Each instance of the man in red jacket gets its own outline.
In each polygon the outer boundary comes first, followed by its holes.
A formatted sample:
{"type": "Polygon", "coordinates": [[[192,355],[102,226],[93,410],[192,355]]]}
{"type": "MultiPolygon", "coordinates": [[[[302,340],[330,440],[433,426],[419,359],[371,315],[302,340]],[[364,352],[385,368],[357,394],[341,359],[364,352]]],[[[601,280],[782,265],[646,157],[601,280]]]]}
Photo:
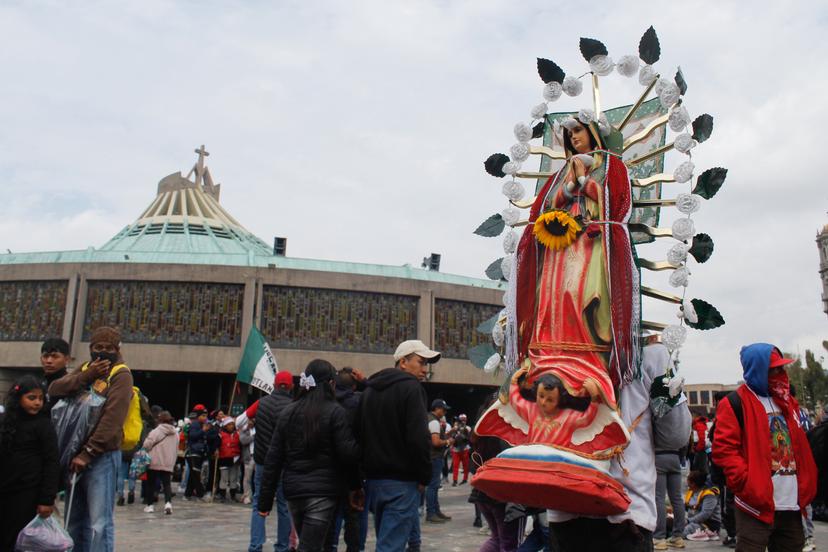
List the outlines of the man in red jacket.
{"type": "Polygon", "coordinates": [[[798,402],[790,395],[789,382],[784,366],[793,361],[783,357],[778,348],[762,342],[742,347],[740,354],[745,383],[736,390],[737,397],[730,396],[719,404],[713,447],[713,461],[724,470],[727,487],[735,492],[737,551],[762,552],[767,548],[770,552],[802,550],[804,542],[801,515],[815,497],[817,471],[805,433],[800,425],[798,402]]]}

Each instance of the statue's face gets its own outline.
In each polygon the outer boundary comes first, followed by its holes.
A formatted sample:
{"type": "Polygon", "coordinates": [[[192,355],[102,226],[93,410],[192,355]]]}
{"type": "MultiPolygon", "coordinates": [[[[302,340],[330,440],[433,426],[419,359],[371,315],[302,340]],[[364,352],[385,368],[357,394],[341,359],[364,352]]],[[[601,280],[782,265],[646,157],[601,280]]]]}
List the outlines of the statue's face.
{"type": "Polygon", "coordinates": [[[570,135],[570,139],[573,147],[577,153],[585,153],[591,150],[589,132],[586,127],[579,123],[569,131],[570,135]]]}
{"type": "Polygon", "coordinates": [[[542,385],[539,385],[537,392],[536,403],[545,416],[552,416],[557,412],[560,399],[560,392],[558,388],[549,389],[542,385]]]}

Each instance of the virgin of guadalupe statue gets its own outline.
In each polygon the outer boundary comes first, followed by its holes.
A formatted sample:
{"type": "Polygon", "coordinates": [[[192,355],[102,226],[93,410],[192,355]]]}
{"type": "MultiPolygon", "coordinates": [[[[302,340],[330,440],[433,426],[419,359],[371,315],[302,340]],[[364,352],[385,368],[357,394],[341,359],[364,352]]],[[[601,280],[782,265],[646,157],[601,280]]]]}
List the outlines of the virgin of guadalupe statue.
{"type": "MultiPolygon", "coordinates": [[[[506,256],[499,265],[507,285],[505,308],[496,318],[491,337],[496,347],[489,354],[486,343],[470,349],[470,360],[483,358],[482,370],[506,374],[498,399],[476,422],[476,434],[499,437],[513,446],[479,467],[471,485],[495,499],[579,515],[604,516],[625,513],[630,503],[624,484],[632,482],[623,466],[623,453],[644,413],[621,418],[618,397],[626,385],[640,382],[641,329],[657,330],[667,350],[676,354],[686,337],[688,327],[707,331],[725,323],[718,310],[707,302],[640,286],[639,266],[648,270],[672,270],[670,285],[687,288],[689,258],[703,264],[714,250],[711,236],[696,232],[691,215],[719,190],[728,170],[718,167],[704,171],[693,185],[691,150],[711,136],[714,119],[707,113],[691,119],[684,96],[688,85],[680,68],[672,79],[654,69],[662,51],[655,30],[650,26],[639,41],[638,56],[624,55],[614,61],[601,41],[582,37],[578,46],[590,70],[579,77],[569,75],[551,59],[537,58],[538,73],[544,83],[544,102],[530,109],[531,124],[519,123],[513,129],[517,141],[506,154],[494,153],[483,164],[492,177],[513,176],[502,188],[511,205],[485,221],[474,233],[491,238],[507,225],[514,229],[529,223],[520,237],[511,229],[503,241],[506,256]],[[637,79],[645,90],[631,106],[602,112],[599,79],[614,72],[637,79]],[[582,92],[581,77],[591,74],[593,109],[580,109],[576,115],[548,114],[549,104],[565,96],[576,97],[582,92]],[[641,319],[641,295],[678,305],[679,322],[669,325],[641,319]],[[641,244],[663,237],[677,240],[662,262],[637,257],[630,230],[641,244]],[[547,177],[532,202],[521,202],[525,189],[515,178],[547,177]],[[687,157],[671,174],[662,172],[664,154],[673,149],[687,157]],[[669,228],[657,228],[660,209],[674,205],[681,215],[669,228]],[[691,189],[666,200],[661,198],[661,183],[687,184],[691,189]],[[520,170],[532,153],[544,156],[539,172],[520,170]],[[558,171],[547,172],[552,159],[566,161],[558,171]],[[667,126],[678,134],[672,143],[665,143],[667,126]],[[528,221],[521,221],[519,209],[530,208],[528,221]],[[544,137],[543,147],[530,146],[531,139],[544,137]],[[653,90],[659,98],[645,101],[653,90]],[[561,141],[564,152],[551,146],[561,141]],[[632,182],[627,167],[635,169],[632,182]]],[[[650,389],[654,415],[664,415],[679,400],[682,378],[669,369],[650,389]]]]}
{"type": "MultiPolygon", "coordinates": [[[[515,306],[517,325],[517,350],[519,367],[498,402],[486,412],[475,428],[480,435],[496,435],[517,446],[499,457],[520,472],[524,461],[545,459],[560,463],[565,470],[588,467],[595,472],[588,477],[601,479],[607,472],[610,458],[621,453],[629,440],[629,432],[618,413],[616,388],[633,374],[637,360],[638,275],[627,225],[632,209],[632,195],[626,167],[618,155],[604,148],[598,125],[570,119],[565,123],[564,142],[568,160],[565,166],[547,180],[531,207],[529,221],[516,250],[515,306]],[[560,407],[551,409],[541,406],[541,393],[550,393],[546,385],[536,385],[551,376],[559,383],[560,407]]],[[[608,477],[600,482],[618,490],[618,508],[626,506],[624,492],[608,477]]],[[[553,491],[532,505],[560,507],[553,491]]]]}

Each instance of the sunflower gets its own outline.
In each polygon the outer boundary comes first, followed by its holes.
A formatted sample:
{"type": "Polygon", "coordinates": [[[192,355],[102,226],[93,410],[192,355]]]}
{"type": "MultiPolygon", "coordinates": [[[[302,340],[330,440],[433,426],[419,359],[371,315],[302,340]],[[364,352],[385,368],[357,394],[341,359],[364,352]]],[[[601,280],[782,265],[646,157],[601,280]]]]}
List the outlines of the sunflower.
{"type": "Polygon", "coordinates": [[[568,212],[561,210],[554,210],[541,214],[534,223],[533,232],[536,238],[540,243],[553,250],[560,250],[564,249],[573,243],[582,229],[577,219],[572,217],[568,212]]]}

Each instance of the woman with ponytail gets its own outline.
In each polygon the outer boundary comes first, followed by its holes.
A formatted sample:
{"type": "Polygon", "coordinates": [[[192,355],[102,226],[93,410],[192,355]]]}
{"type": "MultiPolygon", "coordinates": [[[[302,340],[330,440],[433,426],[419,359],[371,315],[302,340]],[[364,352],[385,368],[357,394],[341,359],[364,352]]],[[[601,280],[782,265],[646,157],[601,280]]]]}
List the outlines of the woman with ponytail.
{"type": "Polygon", "coordinates": [[[257,507],[260,515],[267,516],[271,511],[277,486],[280,478],[299,540],[297,552],[314,552],[322,550],[341,497],[349,493],[353,504],[360,509],[360,484],[356,464],[360,455],[345,411],[335,400],[335,369],[328,361],[318,359],[311,362],[300,377],[299,393],[295,401],[284,410],[277,423],[264,465],[261,490],[257,507]]]}

